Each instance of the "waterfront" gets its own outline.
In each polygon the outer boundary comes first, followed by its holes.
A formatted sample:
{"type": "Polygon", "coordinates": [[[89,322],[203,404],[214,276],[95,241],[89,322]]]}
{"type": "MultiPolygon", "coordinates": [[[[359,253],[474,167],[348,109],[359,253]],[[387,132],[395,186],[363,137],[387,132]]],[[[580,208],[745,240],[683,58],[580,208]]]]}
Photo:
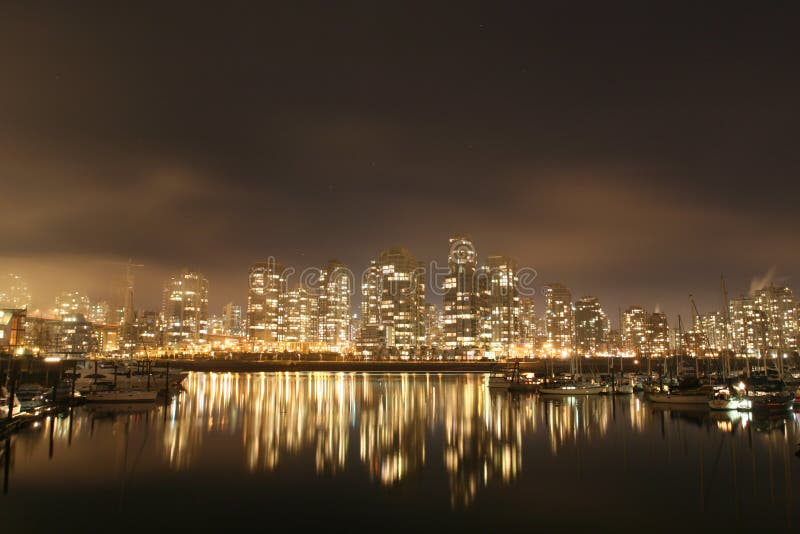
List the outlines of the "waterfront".
{"type": "Polygon", "coordinates": [[[185,382],[186,391],[169,405],[134,410],[79,407],[71,413],[15,434],[0,449],[8,464],[7,493],[0,500],[4,524],[28,531],[121,529],[316,526],[342,530],[388,528],[493,530],[500,527],[531,529],[536,526],[596,528],[614,525],[619,530],[672,530],[676,528],[796,528],[800,505],[800,459],[796,455],[800,432],[797,414],[758,420],[747,414],[657,408],[637,396],[554,398],[489,391],[483,374],[446,374],[286,373],[192,373],[185,382]]]}

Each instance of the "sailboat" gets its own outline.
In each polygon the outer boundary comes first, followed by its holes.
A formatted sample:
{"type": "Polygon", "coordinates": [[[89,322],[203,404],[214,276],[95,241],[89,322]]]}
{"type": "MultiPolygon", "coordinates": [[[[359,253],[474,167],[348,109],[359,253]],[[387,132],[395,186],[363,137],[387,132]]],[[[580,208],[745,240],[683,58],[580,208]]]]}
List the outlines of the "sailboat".
{"type": "MultiPolygon", "coordinates": [[[[4,386],[0,386],[0,421],[7,419],[9,415],[9,392],[4,386]]],[[[15,393],[13,398],[11,412],[12,417],[21,414],[21,405],[15,393]]]]}

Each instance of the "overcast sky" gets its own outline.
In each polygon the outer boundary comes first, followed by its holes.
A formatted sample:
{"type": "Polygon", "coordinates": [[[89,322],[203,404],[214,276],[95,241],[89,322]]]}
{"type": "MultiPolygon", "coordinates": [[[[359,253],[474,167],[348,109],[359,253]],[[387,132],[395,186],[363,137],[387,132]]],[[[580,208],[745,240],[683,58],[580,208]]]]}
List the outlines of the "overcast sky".
{"type": "Polygon", "coordinates": [[[724,272],[732,295],[749,291],[752,279],[774,269],[775,278],[795,287],[800,258],[797,219],[799,141],[798,3],[571,2],[452,4],[294,2],[218,3],[215,8],[176,3],[4,2],[0,7],[0,201],[4,218],[0,249],[1,267],[27,276],[38,306],[49,306],[57,290],[77,288],[103,299],[128,257],[145,266],[137,270],[137,305],[158,307],[163,278],[183,267],[198,269],[210,278],[212,314],[229,300],[245,304],[248,264],[271,255],[300,268],[338,258],[359,271],[385,247],[402,243],[422,260],[446,260],[449,235],[460,231],[473,235],[480,260],[491,254],[508,254],[538,271],[537,283],[561,281],[579,295],[596,294],[612,316],[632,303],[688,315],[688,293],[697,295],[702,313],[720,305],[719,278],[724,272]]]}

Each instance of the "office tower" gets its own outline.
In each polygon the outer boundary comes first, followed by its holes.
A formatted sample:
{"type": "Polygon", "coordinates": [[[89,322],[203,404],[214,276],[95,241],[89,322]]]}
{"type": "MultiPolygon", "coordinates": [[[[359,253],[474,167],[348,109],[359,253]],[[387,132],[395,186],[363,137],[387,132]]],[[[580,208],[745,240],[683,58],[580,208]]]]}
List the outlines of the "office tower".
{"type": "Polygon", "coordinates": [[[286,278],[288,273],[282,264],[278,263],[274,258],[270,258],[265,261],[254,263],[249,269],[249,279],[247,313],[247,333],[248,341],[263,348],[275,348],[268,346],[276,344],[279,340],[283,319],[283,309],[286,292],[286,278]]]}
{"type": "Polygon", "coordinates": [[[544,286],[545,304],[545,320],[547,341],[553,351],[563,354],[569,353],[573,350],[574,320],[573,309],[571,299],[571,291],[560,283],[551,283],[544,286]]]}
{"type": "Polygon", "coordinates": [[[762,312],[766,315],[767,327],[766,336],[768,348],[782,350],[793,350],[797,348],[798,323],[797,307],[792,290],[788,287],[780,287],[771,285],[754,292],[754,309],[762,312]]]}
{"type": "Polygon", "coordinates": [[[624,312],[623,317],[622,333],[624,346],[627,351],[638,355],[649,352],[648,333],[648,316],[644,309],[638,306],[631,306],[624,312]]]}
{"type": "Polygon", "coordinates": [[[163,293],[162,310],[162,319],[164,327],[164,343],[168,348],[185,350],[193,345],[201,345],[208,342],[209,325],[208,308],[208,281],[202,274],[185,270],[181,273],[172,277],[165,285],[163,293]]]}
{"type": "Polygon", "coordinates": [[[55,301],[57,314],[61,318],[78,314],[85,316],[89,315],[91,304],[89,298],[78,291],[67,291],[60,294],[55,301]]]}
{"type": "MultiPolygon", "coordinates": [[[[655,312],[650,314],[646,314],[646,340],[647,344],[646,351],[649,355],[659,357],[666,355],[669,350],[670,345],[669,334],[669,324],[665,313],[655,312]]],[[[638,322],[638,317],[634,322],[638,322]]],[[[635,334],[634,338],[638,339],[635,334]]]]}
{"type": "Polygon", "coordinates": [[[477,258],[474,245],[469,237],[461,235],[451,237],[448,262],[449,271],[444,283],[443,314],[445,345],[446,349],[460,355],[469,355],[477,345],[479,341],[479,307],[476,269],[477,271],[477,258]]]}
{"type": "Polygon", "coordinates": [[[325,268],[321,270],[318,303],[319,329],[319,340],[327,350],[342,352],[346,351],[350,346],[350,300],[352,288],[351,273],[345,265],[337,260],[330,260],[325,268]]]}
{"type": "Polygon", "coordinates": [[[497,356],[510,356],[512,346],[520,340],[520,298],[518,294],[517,264],[515,260],[502,256],[488,256],[486,265],[479,274],[478,283],[481,297],[480,302],[483,344],[489,348],[497,356]]]}
{"type": "Polygon", "coordinates": [[[222,334],[233,336],[238,336],[242,335],[242,307],[231,302],[230,302],[223,307],[222,322],[222,334]]]}
{"type": "Polygon", "coordinates": [[[576,347],[580,355],[593,354],[600,349],[600,345],[606,341],[606,336],[608,328],[608,320],[597,298],[592,296],[584,296],[575,303],[575,327],[576,347]]]}

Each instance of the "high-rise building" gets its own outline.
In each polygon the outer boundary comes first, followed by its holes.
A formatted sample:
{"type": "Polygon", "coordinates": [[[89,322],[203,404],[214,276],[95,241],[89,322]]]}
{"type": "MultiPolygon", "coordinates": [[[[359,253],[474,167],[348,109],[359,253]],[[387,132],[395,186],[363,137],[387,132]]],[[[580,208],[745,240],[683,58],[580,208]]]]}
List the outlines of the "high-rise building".
{"type": "Polygon", "coordinates": [[[478,280],[481,335],[484,347],[488,347],[496,356],[510,356],[512,346],[520,341],[520,298],[518,292],[517,263],[514,259],[502,256],[489,256],[486,264],[479,273],[478,280]]]}
{"type": "Polygon", "coordinates": [[[444,283],[443,310],[444,336],[446,349],[460,355],[467,355],[479,345],[479,303],[476,271],[477,267],[477,258],[474,245],[468,236],[460,235],[451,237],[448,262],[449,271],[444,283]]]}
{"type": "Polygon", "coordinates": [[[567,353],[573,351],[574,339],[574,316],[570,290],[561,283],[551,283],[544,286],[545,304],[545,317],[547,341],[550,345],[552,350],[562,353],[567,353]]]}
{"type": "Polygon", "coordinates": [[[434,303],[427,303],[424,305],[423,320],[424,341],[420,343],[431,350],[439,349],[442,342],[442,317],[439,309],[434,303]]]}
{"type": "Polygon", "coordinates": [[[768,333],[767,324],[767,317],[764,311],[755,309],[753,298],[743,297],[731,299],[729,305],[729,312],[731,329],[732,349],[736,354],[747,354],[751,356],[757,356],[766,351],[768,345],[767,340],[768,333]]]}
{"type": "Polygon", "coordinates": [[[520,341],[525,344],[534,344],[537,340],[537,319],[535,311],[535,304],[533,299],[529,297],[520,297],[520,341]]]}
{"type": "Polygon", "coordinates": [[[243,334],[242,313],[242,307],[231,302],[230,302],[223,307],[222,322],[222,333],[226,335],[238,336],[243,334]]]}
{"type": "Polygon", "coordinates": [[[798,323],[797,305],[792,290],[788,287],[782,287],[771,285],[754,292],[754,309],[762,312],[766,315],[767,325],[767,344],[769,348],[783,350],[793,350],[797,349],[798,323]]]}
{"type": "Polygon", "coordinates": [[[104,301],[102,301],[91,304],[87,318],[88,321],[93,324],[108,324],[110,321],[110,307],[108,303],[104,301]]]}
{"type": "Polygon", "coordinates": [[[580,355],[593,354],[599,350],[602,343],[606,341],[607,334],[609,327],[608,318],[601,307],[597,297],[589,296],[585,296],[575,302],[575,327],[576,347],[580,355]]]}
{"type": "Polygon", "coordinates": [[[646,340],[647,344],[646,351],[648,355],[658,357],[666,355],[670,348],[669,331],[669,327],[666,314],[658,312],[646,314],[646,340]]]}
{"type": "Polygon", "coordinates": [[[284,312],[283,308],[286,295],[286,288],[288,271],[272,257],[264,261],[255,263],[250,267],[249,278],[247,313],[247,338],[251,343],[260,345],[264,348],[278,343],[280,339],[284,312]]]}
{"type": "Polygon", "coordinates": [[[318,303],[319,329],[319,340],[327,350],[342,352],[346,351],[350,346],[350,301],[352,289],[351,273],[344,264],[337,260],[330,260],[325,268],[321,270],[318,303]]]}
{"type": "Polygon", "coordinates": [[[701,315],[695,319],[699,324],[695,326],[695,330],[702,332],[708,349],[718,351],[728,348],[729,340],[724,314],[720,312],[716,311],[701,315]]]}
{"type": "Polygon", "coordinates": [[[623,313],[622,336],[625,349],[636,354],[641,354],[649,352],[648,333],[648,315],[644,309],[638,306],[631,306],[623,313]]]}
{"type": "Polygon", "coordinates": [[[285,309],[285,332],[282,339],[294,350],[304,350],[312,343],[316,343],[319,337],[318,324],[318,310],[316,304],[317,300],[305,287],[299,286],[287,293],[285,309]]]}
{"type": "Polygon", "coordinates": [[[202,274],[186,270],[171,278],[164,287],[162,305],[162,322],[164,330],[164,344],[169,348],[186,350],[192,345],[202,345],[208,342],[209,327],[208,304],[208,281],[202,274]]]}
{"type": "MultiPolygon", "coordinates": [[[[163,344],[162,337],[162,326],[158,311],[152,310],[143,310],[136,313],[135,322],[136,331],[139,342],[137,348],[144,350],[146,355],[155,350],[163,344]]],[[[198,340],[201,345],[204,342],[198,340]]]]}
{"type": "Polygon", "coordinates": [[[59,317],[62,318],[78,314],[82,314],[84,321],[86,315],[89,315],[91,304],[89,298],[78,291],[67,291],[60,294],[56,299],[56,311],[59,317]]]}
{"type": "Polygon", "coordinates": [[[31,296],[26,282],[21,276],[13,273],[8,273],[7,275],[0,277],[0,308],[17,309],[27,309],[31,302],[31,296]]]}
{"type": "Polygon", "coordinates": [[[425,332],[425,290],[423,265],[404,247],[393,247],[382,252],[377,260],[372,262],[362,282],[362,318],[360,348],[367,351],[386,350],[389,355],[408,356],[417,353],[420,347],[426,344],[425,332]]]}

